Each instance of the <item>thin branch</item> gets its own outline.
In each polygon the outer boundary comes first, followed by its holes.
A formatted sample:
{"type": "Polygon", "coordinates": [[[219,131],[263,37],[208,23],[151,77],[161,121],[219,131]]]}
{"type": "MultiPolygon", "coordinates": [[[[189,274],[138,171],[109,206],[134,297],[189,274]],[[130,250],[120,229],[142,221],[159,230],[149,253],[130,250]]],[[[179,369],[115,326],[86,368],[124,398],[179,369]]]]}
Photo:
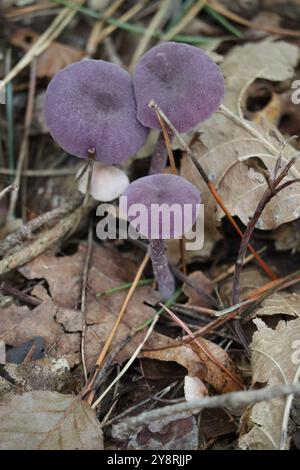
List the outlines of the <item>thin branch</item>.
{"type": "Polygon", "coordinates": [[[152,422],[155,420],[187,411],[199,410],[217,408],[238,408],[259,402],[289,395],[292,393],[296,395],[300,395],[300,383],[298,383],[270,386],[257,390],[242,391],[223,394],[211,397],[206,397],[198,399],[192,401],[164,407],[149,411],[144,412],[137,416],[125,419],[115,426],[119,436],[128,437],[128,431],[134,430],[139,426],[152,422]]]}
{"type": "Polygon", "coordinates": [[[87,382],[87,370],[85,356],[85,348],[86,326],[86,294],[89,268],[92,250],[93,242],[93,229],[92,222],[90,222],[88,233],[87,248],[87,252],[85,258],[83,273],[82,279],[81,300],[81,308],[82,324],[81,347],[81,355],[85,379],[87,382]]]}

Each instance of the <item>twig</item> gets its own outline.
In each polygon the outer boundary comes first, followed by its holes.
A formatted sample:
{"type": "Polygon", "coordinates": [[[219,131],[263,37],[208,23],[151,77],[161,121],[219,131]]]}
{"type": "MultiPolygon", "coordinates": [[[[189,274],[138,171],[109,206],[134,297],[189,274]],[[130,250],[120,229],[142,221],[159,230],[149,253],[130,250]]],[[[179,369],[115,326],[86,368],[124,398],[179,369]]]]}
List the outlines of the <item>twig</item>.
{"type": "Polygon", "coordinates": [[[5,195],[9,193],[10,192],[18,190],[16,186],[12,184],[13,185],[10,185],[3,189],[0,193],[0,200],[5,197],[5,195]]]}
{"type": "Polygon", "coordinates": [[[37,298],[20,291],[6,282],[2,282],[0,286],[0,291],[1,291],[6,294],[10,295],[15,298],[25,303],[30,305],[37,306],[41,304],[41,300],[37,299],[37,298]]]}
{"type": "Polygon", "coordinates": [[[77,191],[70,200],[60,207],[44,213],[25,224],[15,231],[7,236],[5,239],[0,242],[0,256],[3,256],[5,254],[18,244],[25,240],[33,235],[33,232],[37,230],[46,224],[53,223],[56,219],[61,218],[75,210],[82,202],[83,198],[82,194],[77,191]]]}
{"type": "Polygon", "coordinates": [[[81,296],[81,308],[82,324],[81,347],[81,354],[83,369],[86,382],[87,380],[87,370],[85,356],[85,348],[86,326],[86,294],[89,268],[92,250],[93,244],[93,226],[91,221],[90,223],[88,233],[87,247],[87,251],[84,262],[84,266],[82,279],[81,296]]]}
{"type": "MultiPolygon", "coordinates": [[[[294,398],[294,394],[291,394],[287,396],[287,398],[286,403],[284,409],[282,425],[279,449],[281,450],[285,450],[287,446],[288,423],[290,412],[291,406],[294,398]]],[[[294,384],[298,382],[300,377],[300,365],[299,365],[296,371],[293,381],[294,384]]]]}
{"type": "Polygon", "coordinates": [[[181,320],[167,307],[163,303],[158,304],[168,313],[175,322],[181,326],[191,339],[191,342],[194,342],[199,349],[220,369],[233,381],[237,384],[242,390],[244,387],[243,383],[224,366],[210,351],[208,351],[206,347],[196,338],[194,336],[192,332],[182,320],[181,320]]]}
{"type": "MultiPolygon", "coordinates": [[[[71,175],[75,175],[77,172],[77,168],[67,169],[69,168],[64,168],[60,169],[32,169],[24,170],[22,174],[24,175],[22,176],[33,177],[62,177],[71,175]]],[[[5,168],[0,168],[0,175],[14,176],[16,174],[17,170],[13,169],[5,168]]]]}
{"type": "MultiPolygon", "coordinates": [[[[243,233],[240,229],[227,209],[219,196],[213,183],[209,180],[208,176],[202,166],[197,159],[190,148],[185,142],[177,130],[162,110],[161,110],[153,100],[149,103],[149,107],[153,108],[160,116],[168,126],[173,133],[174,133],[186,152],[193,162],[196,168],[202,177],[212,195],[218,204],[222,209],[232,225],[240,236],[242,239],[243,233]]],[[[264,261],[250,244],[247,247],[255,257],[257,261],[268,276],[272,279],[277,279],[277,277],[270,268],[264,261]]]]}
{"type": "MultiPolygon", "coordinates": [[[[240,276],[242,270],[243,262],[247,247],[258,220],[267,205],[276,194],[284,187],[293,184],[294,180],[289,181],[285,184],[280,185],[281,181],[287,176],[290,169],[295,162],[295,158],[292,158],[288,164],[284,168],[276,178],[276,174],[274,179],[269,181],[269,187],[267,188],[258,204],[253,216],[247,226],[242,239],[235,267],[232,295],[232,304],[234,305],[239,302],[240,276]]],[[[244,334],[239,320],[234,320],[234,326],[235,330],[241,341],[244,343],[244,334]]]]}
{"type": "Polygon", "coordinates": [[[58,222],[54,227],[39,234],[33,241],[16,252],[3,258],[0,262],[0,277],[15,269],[16,269],[32,260],[54,245],[66,236],[70,231],[74,230],[77,222],[97,204],[91,197],[83,212],[82,205],[73,212],[58,222]]]}
{"type": "Polygon", "coordinates": [[[300,395],[300,383],[293,384],[287,384],[264,387],[258,390],[254,390],[233,392],[211,397],[206,397],[194,400],[189,402],[172,405],[141,413],[140,415],[126,419],[114,426],[120,436],[128,437],[128,431],[136,429],[137,427],[154,421],[154,420],[177,414],[186,411],[228,407],[229,408],[238,408],[263,401],[286,396],[292,393],[300,395]]]}

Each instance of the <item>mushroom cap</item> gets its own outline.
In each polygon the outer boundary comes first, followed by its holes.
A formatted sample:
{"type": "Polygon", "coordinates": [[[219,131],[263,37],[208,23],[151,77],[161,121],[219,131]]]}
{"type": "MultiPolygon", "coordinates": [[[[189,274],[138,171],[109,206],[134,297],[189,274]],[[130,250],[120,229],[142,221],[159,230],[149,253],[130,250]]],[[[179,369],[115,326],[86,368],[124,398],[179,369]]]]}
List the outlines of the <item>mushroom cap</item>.
{"type": "Polygon", "coordinates": [[[118,163],[128,158],[144,145],[147,135],[147,130],[136,120],[136,105],[131,77],[128,73],[117,65],[105,61],[87,59],[72,64],[59,71],[50,82],[47,89],[44,104],[44,111],[48,128],[54,140],[67,152],[78,157],[86,158],[89,149],[95,149],[95,159],[108,164],[118,163]]]}
{"type": "MultiPolygon", "coordinates": [[[[94,162],[90,188],[90,194],[96,201],[107,202],[112,201],[120,196],[126,189],[129,185],[129,180],[125,172],[115,166],[107,165],[103,165],[98,162],[94,162]]],[[[78,185],[78,190],[85,195],[88,181],[88,170],[79,180],[78,185]]],[[[77,173],[79,174],[81,170],[77,173]]]]}
{"type": "Polygon", "coordinates": [[[191,229],[196,219],[199,212],[200,194],[196,187],[182,177],[169,174],[156,174],[140,178],[131,183],[120,199],[120,210],[127,218],[133,227],[142,235],[150,239],[163,239],[178,238],[191,229]]]}
{"type": "Polygon", "coordinates": [[[150,101],[154,100],[171,121],[179,132],[186,132],[199,123],[209,118],[219,107],[225,92],[224,78],[218,66],[200,49],[190,45],[168,42],[154,47],[144,54],[137,65],[133,79],[137,105],[137,117],[142,124],[151,128],[160,128],[156,115],[148,106],[150,101]]]}

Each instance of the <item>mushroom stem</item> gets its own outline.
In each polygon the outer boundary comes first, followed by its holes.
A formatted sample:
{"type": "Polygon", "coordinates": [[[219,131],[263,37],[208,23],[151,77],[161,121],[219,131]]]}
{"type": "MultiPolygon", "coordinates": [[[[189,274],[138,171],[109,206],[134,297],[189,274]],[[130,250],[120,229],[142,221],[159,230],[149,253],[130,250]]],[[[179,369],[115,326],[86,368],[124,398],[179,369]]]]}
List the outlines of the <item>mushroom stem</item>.
{"type": "Polygon", "coordinates": [[[166,165],[167,159],[167,150],[166,146],[162,132],[160,132],[159,135],[154,151],[151,158],[151,162],[149,170],[149,175],[157,174],[158,173],[162,173],[166,165]]]}
{"type": "Polygon", "coordinates": [[[171,297],[175,290],[175,283],[174,278],[169,268],[167,259],[165,251],[165,245],[164,240],[160,239],[154,239],[150,241],[150,255],[152,263],[153,270],[160,294],[163,301],[167,300],[171,297]]]}

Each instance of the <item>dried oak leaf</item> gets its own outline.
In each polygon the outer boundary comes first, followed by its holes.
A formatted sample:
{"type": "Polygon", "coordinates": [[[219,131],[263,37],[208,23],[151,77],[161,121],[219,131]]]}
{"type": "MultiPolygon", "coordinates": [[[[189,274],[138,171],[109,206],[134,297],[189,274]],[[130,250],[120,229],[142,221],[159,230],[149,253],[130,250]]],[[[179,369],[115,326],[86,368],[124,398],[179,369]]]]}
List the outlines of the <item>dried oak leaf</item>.
{"type": "MultiPolygon", "coordinates": [[[[258,387],[266,384],[271,385],[290,383],[299,379],[299,358],[296,357],[295,345],[299,344],[300,332],[300,318],[286,322],[283,321],[279,322],[275,330],[268,328],[260,318],[258,324],[259,330],[254,333],[253,340],[250,346],[252,352],[251,361],[253,373],[252,382],[252,386],[258,387]]],[[[258,403],[248,408],[242,418],[242,424],[240,432],[239,446],[243,449],[270,450],[278,449],[280,444],[283,417],[286,401],[284,398],[276,398],[276,399],[258,403]]]]}
{"type": "Polygon", "coordinates": [[[204,338],[198,338],[198,340],[206,350],[234,376],[236,380],[232,378],[222,369],[201,349],[197,345],[193,345],[193,349],[187,345],[183,345],[176,347],[171,347],[159,350],[146,350],[142,353],[144,357],[165,361],[175,361],[187,369],[190,376],[195,376],[211,385],[220,393],[224,393],[242,389],[238,383],[242,381],[232,361],[227,353],[219,346],[204,338]]]}
{"type": "Polygon", "coordinates": [[[103,450],[103,439],[100,424],[90,406],[72,395],[64,395],[56,392],[44,391],[33,391],[18,395],[8,394],[0,401],[0,450],[103,450]]]}
{"type": "MultiPolygon", "coordinates": [[[[53,77],[58,71],[66,66],[83,58],[84,54],[82,50],[57,42],[53,42],[44,52],[37,57],[37,69],[36,73],[39,78],[44,77],[53,77]]],[[[28,28],[18,28],[18,30],[14,32],[10,39],[11,44],[21,48],[25,51],[29,50],[35,42],[39,39],[40,35],[28,28]]]]}
{"type": "MultiPolygon", "coordinates": [[[[38,257],[20,269],[21,273],[29,279],[46,279],[51,297],[48,301],[44,301],[38,308],[26,313],[31,319],[30,328],[27,328],[27,321],[21,325],[16,324],[13,332],[6,331],[11,329],[10,325],[5,325],[0,319],[0,340],[1,332],[5,331],[6,342],[10,344],[20,341],[22,336],[46,336],[46,344],[48,348],[52,346],[50,354],[56,358],[66,354],[70,367],[80,362],[80,340],[82,328],[82,321],[81,314],[78,308],[81,292],[82,272],[87,248],[81,244],[74,255],[58,257],[44,254],[38,257]],[[47,317],[49,324],[47,328],[43,328],[44,316],[36,317],[35,312],[41,313],[45,307],[50,304],[53,311],[49,312],[47,317]]],[[[110,332],[126,295],[127,291],[116,292],[110,295],[104,295],[105,291],[133,280],[137,267],[135,263],[125,258],[114,248],[109,245],[100,245],[94,244],[90,263],[86,304],[86,320],[87,326],[85,351],[88,370],[92,368],[101,349],[107,337],[110,332]]],[[[119,327],[111,347],[121,342],[137,327],[153,316],[153,309],[143,304],[145,299],[155,304],[158,300],[158,296],[150,286],[138,287],[130,302],[123,321],[119,327]]],[[[141,330],[116,357],[117,361],[122,362],[128,358],[136,348],[145,333],[141,330]]],[[[154,332],[149,339],[149,347],[165,344],[165,337],[154,332]]],[[[11,312],[7,312],[4,318],[11,317],[11,312]]]]}
{"type": "MultiPolygon", "coordinates": [[[[209,120],[197,127],[198,138],[193,141],[192,150],[216,187],[230,213],[237,216],[246,225],[252,216],[267,186],[263,173],[253,159],[258,159],[261,167],[265,168],[272,174],[281,148],[278,140],[271,136],[257,124],[244,120],[242,111],[247,89],[256,78],[261,78],[280,82],[292,78],[299,55],[297,47],[283,41],[274,42],[268,39],[258,43],[235,47],[226,57],[221,67],[226,79],[226,94],[223,106],[237,117],[233,119],[226,113],[215,113],[209,120]]],[[[300,201],[300,183],[298,182],[285,189],[273,198],[264,211],[257,225],[258,229],[271,230],[284,223],[297,219],[300,215],[299,207],[300,201]]],[[[217,225],[224,214],[215,202],[203,181],[197,173],[189,158],[183,158],[182,175],[198,186],[201,191],[205,210],[206,225],[217,225]]],[[[291,145],[286,145],[282,165],[286,164],[295,153],[291,145]]],[[[300,163],[298,160],[288,175],[296,179],[300,178],[300,163]]]]}

